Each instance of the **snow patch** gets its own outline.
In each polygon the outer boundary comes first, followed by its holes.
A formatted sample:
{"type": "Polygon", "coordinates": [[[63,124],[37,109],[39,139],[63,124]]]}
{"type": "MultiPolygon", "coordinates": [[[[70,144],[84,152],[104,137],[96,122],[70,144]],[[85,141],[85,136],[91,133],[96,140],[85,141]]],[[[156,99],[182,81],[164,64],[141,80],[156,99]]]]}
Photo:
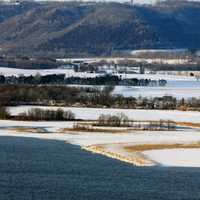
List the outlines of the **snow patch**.
{"type": "Polygon", "coordinates": [[[143,152],[143,154],[152,160],[165,166],[176,167],[200,167],[200,149],[165,149],[163,150],[151,150],[143,152]]]}

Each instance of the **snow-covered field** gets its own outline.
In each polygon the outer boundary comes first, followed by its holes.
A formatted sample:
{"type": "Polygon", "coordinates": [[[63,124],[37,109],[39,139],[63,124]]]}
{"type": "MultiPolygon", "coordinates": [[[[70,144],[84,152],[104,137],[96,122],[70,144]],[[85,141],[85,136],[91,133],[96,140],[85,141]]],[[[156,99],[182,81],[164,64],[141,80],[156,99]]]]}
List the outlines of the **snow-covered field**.
{"type": "Polygon", "coordinates": [[[139,55],[145,53],[169,53],[174,54],[181,53],[185,53],[189,50],[185,49],[143,49],[139,50],[130,50],[129,52],[133,55],[139,55]]]}
{"type": "MultiPolygon", "coordinates": [[[[172,96],[177,98],[178,99],[183,99],[181,98],[189,99],[194,97],[196,98],[200,98],[200,82],[192,81],[169,81],[166,87],[147,87],[149,86],[144,87],[140,86],[141,87],[135,86],[115,86],[115,88],[113,92],[114,95],[122,95],[125,97],[137,97],[135,98],[142,97],[146,97],[150,98],[168,96],[172,96]]],[[[74,87],[95,87],[90,85],[69,85],[67,86],[74,87]]],[[[103,88],[104,86],[94,86],[99,88],[103,88]]]]}
{"type": "Polygon", "coordinates": [[[177,167],[181,166],[182,167],[200,167],[200,149],[165,149],[163,150],[152,150],[143,152],[144,155],[153,160],[164,166],[177,167]]]}
{"type": "Polygon", "coordinates": [[[99,144],[123,143],[140,144],[160,144],[168,143],[166,144],[175,143],[190,143],[200,141],[200,134],[198,129],[182,131],[132,131],[125,133],[118,133],[112,134],[114,133],[83,132],[71,133],[69,132],[63,133],[59,131],[64,128],[68,128],[72,127],[74,122],[30,122],[18,121],[4,120],[0,120],[0,136],[6,135],[13,136],[33,137],[37,138],[48,139],[52,139],[68,141],[70,143],[82,146],[85,146],[99,144]],[[42,128],[47,131],[42,133],[37,133],[29,132],[25,129],[23,132],[23,130],[17,131],[17,128],[42,128]]]}
{"type": "Polygon", "coordinates": [[[22,75],[27,76],[39,74],[41,75],[56,74],[64,74],[68,77],[72,76],[85,77],[87,76],[91,77],[95,76],[95,74],[77,73],[74,72],[74,70],[68,69],[59,68],[51,69],[26,69],[12,68],[0,67],[0,72],[1,74],[6,76],[10,76],[15,75],[13,76],[18,76],[22,75]]]}
{"type": "Polygon", "coordinates": [[[183,85],[179,87],[173,87],[175,86],[168,87],[170,86],[162,87],[141,87],[123,86],[116,86],[114,91],[113,94],[117,94],[122,95],[125,97],[137,97],[135,98],[142,97],[150,97],[154,98],[155,97],[172,96],[178,98],[176,99],[181,99],[183,98],[188,99],[193,97],[198,98],[200,98],[200,81],[199,83],[193,86],[185,86],[183,85]]]}
{"type": "MultiPolygon", "coordinates": [[[[138,96],[147,97],[161,97],[167,95],[168,95],[178,98],[176,99],[186,98],[186,99],[194,97],[199,98],[200,96],[200,81],[195,81],[197,80],[193,77],[172,77],[164,74],[162,78],[167,80],[167,85],[164,87],[143,87],[123,86],[116,86],[114,92],[114,94],[120,94],[126,97],[132,96],[135,97],[140,97],[138,96]]],[[[161,77],[158,75],[153,75],[159,77],[161,77]]]]}
{"type": "Polygon", "coordinates": [[[93,120],[98,119],[98,117],[102,114],[111,114],[113,115],[119,113],[123,113],[127,115],[130,119],[137,120],[167,120],[175,121],[180,122],[187,122],[200,123],[200,112],[190,111],[184,112],[186,111],[181,111],[173,110],[175,111],[159,110],[149,110],[129,109],[112,109],[92,108],[87,108],[67,107],[58,107],[38,106],[18,106],[16,107],[9,107],[9,110],[12,115],[17,115],[20,113],[25,112],[32,108],[51,109],[56,109],[61,108],[64,110],[71,110],[75,115],[77,119],[93,120]]]}
{"type": "MultiPolygon", "coordinates": [[[[24,69],[14,68],[0,67],[0,72],[2,75],[9,76],[15,75],[16,76],[22,75],[26,76],[39,74],[43,75],[52,74],[65,74],[68,78],[69,76],[86,77],[93,77],[103,75],[101,74],[90,73],[82,72],[74,72],[74,70],[70,69],[61,68],[49,69],[24,69]]],[[[184,76],[172,75],[166,75],[158,74],[160,75],[154,74],[114,74],[117,75],[121,76],[124,78],[135,78],[146,79],[144,78],[151,79],[156,79],[154,80],[163,79],[169,80],[184,81],[194,81],[196,80],[195,77],[184,76]]]]}
{"type": "MultiPolygon", "coordinates": [[[[157,52],[164,53],[170,53],[168,52],[175,53],[180,53],[184,51],[185,50],[163,50],[159,51],[155,50],[137,50],[135,51],[124,51],[123,53],[131,55],[132,56],[127,58],[119,57],[102,57],[84,58],[71,58],[57,59],[58,61],[69,62],[80,61],[84,61],[89,63],[100,62],[102,61],[118,63],[120,61],[127,60],[136,62],[141,63],[141,62],[150,63],[168,64],[172,65],[181,64],[185,64],[190,63],[192,62],[187,59],[171,58],[172,59],[168,58],[164,59],[165,58],[150,58],[140,57],[142,54],[150,52],[153,53],[159,53],[157,52]]],[[[195,63],[194,61],[193,63],[195,63]]]]}
{"type": "MultiPolygon", "coordinates": [[[[167,80],[167,84],[166,87],[145,87],[123,86],[117,86],[115,89],[114,94],[118,94],[123,95],[127,97],[130,96],[137,97],[141,96],[146,97],[161,97],[167,95],[171,95],[179,99],[183,98],[200,97],[200,81],[197,81],[195,77],[184,76],[174,75],[149,74],[148,74],[114,74],[120,76],[123,78],[128,78],[149,79],[156,80],[163,79],[167,80]]],[[[26,76],[39,74],[43,75],[52,74],[65,74],[67,78],[68,77],[74,76],[79,77],[93,77],[100,76],[100,74],[79,72],[77,73],[70,69],[65,69],[59,68],[61,69],[36,70],[30,70],[10,68],[1,67],[0,70],[0,74],[7,76],[16,75],[14,76],[24,75],[26,76]]]]}

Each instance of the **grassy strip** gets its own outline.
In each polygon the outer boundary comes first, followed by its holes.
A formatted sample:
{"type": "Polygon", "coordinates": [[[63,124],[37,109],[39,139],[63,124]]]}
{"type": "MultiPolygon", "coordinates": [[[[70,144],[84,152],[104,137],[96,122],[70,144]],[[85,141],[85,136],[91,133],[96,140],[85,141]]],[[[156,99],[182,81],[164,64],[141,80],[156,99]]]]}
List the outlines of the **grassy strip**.
{"type": "Polygon", "coordinates": [[[184,122],[176,122],[177,125],[186,126],[192,127],[195,128],[200,128],[200,123],[184,122]]]}
{"type": "Polygon", "coordinates": [[[183,144],[148,144],[138,145],[130,146],[126,146],[123,148],[129,152],[135,152],[139,151],[140,152],[150,150],[154,150],[171,149],[178,149],[183,148],[187,149],[196,148],[200,148],[200,141],[199,143],[183,144]]]}
{"type": "Polygon", "coordinates": [[[113,152],[106,150],[103,146],[99,145],[91,145],[93,146],[82,147],[82,149],[83,149],[90,152],[99,154],[115,159],[128,163],[129,163],[136,166],[153,166],[154,164],[153,162],[149,160],[142,157],[143,156],[139,157],[137,155],[133,155],[130,157],[131,156],[126,156],[122,154],[117,152],[113,152]]]}
{"type": "Polygon", "coordinates": [[[79,127],[77,128],[66,128],[60,129],[61,134],[62,133],[65,133],[70,131],[71,132],[76,132],[74,131],[81,132],[92,132],[96,133],[94,132],[103,133],[125,133],[130,130],[126,129],[122,129],[124,130],[120,129],[119,130],[117,129],[107,129],[95,128],[79,127]]]}
{"type": "Polygon", "coordinates": [[[29,127],[31,128],[27,127],[10,127],[12,128],[8,128],[7,130],[14,131],[20,133],[25,133],[23,132],[32,133],[46,133],[48,132],[41,128],[35,128],[29,127]]]}

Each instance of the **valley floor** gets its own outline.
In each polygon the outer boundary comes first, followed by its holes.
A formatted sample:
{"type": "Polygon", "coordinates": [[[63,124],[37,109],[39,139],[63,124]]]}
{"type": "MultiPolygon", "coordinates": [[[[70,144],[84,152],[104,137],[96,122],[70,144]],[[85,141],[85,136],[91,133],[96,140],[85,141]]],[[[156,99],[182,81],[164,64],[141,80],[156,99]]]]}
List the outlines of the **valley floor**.
{"type": "MultiPolygon", "coordinates": [[[[163,111],[145,110],[130,110],[108,109],[68,108],[64,108],[67,110],[71,110],[81,119],[87,120],[90,119],[97,119],[101,113],[108,114],[115,114],[121,112],[123,112],[128,115],[131,119],[140,120],[172,120],[177,122],[178,129],[173,131],[137,131],[133,130],[114,132],[94,132],[68,131],[68,129],[73,128],[74,122],[48,122],[42,121],[38,122],[30,121],[31,122],[4,120],[0,120],[0,136],[20,137],[24,137],[64,141],[71,144],[77,145],[88,151],[100,154],[126,162],[139,166],[151,166],[158,165],[169,166],[200,167],[200,157],[198,156],[200,152],[200,129],[198,125],[200,124],[200,112],[163,111]],[[131,151],[128,147],[134,147],[131,151]],[[181,148],[184,149],[182,152],[181,148]]],[[[31,107],[23,107],[18,107],[10,108],[10,112],[15,115],[31,107]]]]}

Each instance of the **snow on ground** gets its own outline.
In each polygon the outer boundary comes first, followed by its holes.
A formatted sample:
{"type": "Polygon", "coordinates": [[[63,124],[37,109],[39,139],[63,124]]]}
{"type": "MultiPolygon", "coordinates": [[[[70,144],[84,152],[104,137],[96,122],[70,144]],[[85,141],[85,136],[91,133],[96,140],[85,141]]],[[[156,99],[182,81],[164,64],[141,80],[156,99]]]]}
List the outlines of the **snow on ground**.
{"type": "MultiPolygon", "coordinates": [[[[164,87],[145,87],[123,86],[116,86],[115,91],[114,89],[114,94],[119,94],[128,97],[130,96],[137,97],[141,96],[146,97],[161,97],[166,95],[170,95],[175,97],[179,99],[183,98],[200,97],[200,81],[197,81],[195,77],[173,75],[151,74],[113,74],[119,76],[123,78],[128,78],[149,79],[156,80],[163,79],[167,80],[167,85],[164,87]]],[[[14,76],[24,75],[26,76],[39,74],[43,75],[52,74],[65,74],[67,78],[73,76],[80,77],[93,77],[100,76],[103,74],[88,73],[84,72],[80,72],[76,73],[71,69],[65,69],[61,68],[41,70],[32,70],[12,68],[0,67],[1,71],[0,74],[7,76],[16,75],[14,76]]],[[[73,86],[79,87],[80,86],[75,85],[73,86]]]]}
{"type": "MultiPolygon", "coordinates": [[[[125,97],[137,97],[135,98],[142,97],[155,97],[172,96],[178,98],[176,99],[181,99],[183,98],[188,99],[193,97],[200,98],[200,87],[177,87],[141,87],[123,86],[117,86],[114,91],[113,94],[117,94],[122,95],[125,97]]],[[[200,82],[199,85],[200,86],[200,82]]]]}
{"type": "MultiPolygon", "coordinates": [[[[64,141],[71,144],[78,145],[83,147],[86,146],[102,144],[107,144],[110,149],[114,151],[119,153],[122,149],[123,145],[154,144],[168,144],[181,143],[179,144],[188,143],[195,143],[200,142],[200,133],[198,129],[181,131],[158,131],[154,132],[150,131],[131,131],[128,133],[118,133],[114,134],[108,133],[99,133],[89,132],[85,133],[81,132],[73,133],[69,132],[63,133],[59,132],[61,128],[72,127],[73,122],[26,122],[20,121],[0,120],[0,136],[21,137],[25,137],[56,140],[64,141]],[[44,128],[47,132],[40,133],[36,133],[29,131],[25,129],[17,130],[17,128],[24,128],[22,127],[37,128],[44,128]]],[[[177,149],[179,150],[145,151],[144,154],[146,156],[150,159],[165,166],[181,166],[200,167],[200,161],[199,156],[200,150],[196,149],[190,150],[184,150],[177,149]]]]}
{"type": "MultiPolygon", "coordinates": [[[[129,96],[138,97],[140,96],[145,97],[161,97],[167,95],[173,96],[179,99],[184,98],[190,98],[194,97],[199,98],[200,96],[200,81],[196,81],[196,79],[192,78],[185,79],[181,80],[175,79],[169,79],[169,76],[168,79],[166,86],[162,87],[154,86],[156,87],[144,86],[146,87],[140,86],[116,86],[114,92],[112,93],[116,94],[120,94],[126,97],[131,97],[129,96]]],[[[158,74],[157,77],[159,77],[158,74]]]]}
{"type": "Polygon", "coordinates": [[[117,134],[112,134],[92,133],[82,133],[75,135],[68,135],[66,138],[69,143],[84,146],[102,144],[112,144],[125,143],[134,145],[139,144],[151,144],[180,143],[184,143],[195,142],[200,141],[200,134],[194,131],[195,132],[188,132],[186,133],[182,132],[182,133],[177,131],[172,133],[173,132],[149,132],[151,131],[143,132],[136,132],[136,131],[131,133],[117,134]]]}
{"type": "Polygon", "coordinates": [[[123,78],[131,78],[146,79],[150,79],[155,80],[164,79],[168,81],[183,81],[187,83],[188,81],[191,82],[191,81],[193,82],[197,82],[196,78],[195,77],[185,76],[174,75],[158,74],[118,74],[123,78]]]}
{"type": "Polygon", "coordinates": [[[187,59],[171,59],[155,58],[134,58],[136,59],[131,59],[137,62],[145,62],[150,64],[154,63],[167,64],[173,65],[182,64],[188,64],[189,62],[189,60],[187,59]]]}
{"type": "Polygon", "coordinates": [[[96,74],[80,72],[81,73],[75,73],[74,70],[70,69],[59,68],[51,69],[26,69],[12,68],[0,67],[0,72],[1,74],[6,76],[10,76],[15,75],[13,76],[18,76],[22,75],[27,76],[39,74],[41,75],[58,74],[65,74],[67,78],[68,77],[74,76],[83,77],[94,77],[95,75],[96,74]]]}
{"type": "Polygon", "coordinates": [[[133,54],[131,55],[136,55],[140,54],[138,55],[145,53],[169,53],[174,54],[181,53],[185,53],[189,50],[185,49],[141,49],[139,50],[130,50],[129,53],[133,54]]]}
{"type": "Polygon", "coordinates": [[[0,130],[4,130],[8,128],[26,127],[29,128],[43,128],[47,130],[49,132],[55,132],[59,130],[60,129],[68,127],[68,128],[72,128],[74,123],[75,122],[58,121],[22,121],[4,120],[0,120],[0,130]]]}
{"type": "MultiPolygon", "coordinates": [[[[155,58],[141,58],[140,55],[141,54],[149,52],[154,53],[159,53],[157,52],[164,53],[170,53],[168,52],[174,53],[178,53],[186,51],[184,50],[158,50],[160,51],[154,50],[136,50],[132,51],[124,51],[123,53],[132,55],[132,56],[128,58],[118,57],[102,57],[84,58],[71,58],[57,59],[58,61],[69,62],[80,61],[78,62],[84,61],[90,63],[96,62],[100,62],[103,60],[107,62],[113,62],[117,63],[120,61],[126,60],[133,61],[140,63],[142,62],[149,63],[169,64],[173,65],[178,64],[185,64],[190,63],[191,65],[191,61],[190,61],[187,59],[171,58],[173,59],[155,58]],[[133,56],[135,57],[132,57],[133,56]]],[[[197,62],[192,62],[194,63],[196,63],[197,62]]]]}
{"type": "MultiPolygon", "coordinates": [[[[179,80],[181,81],[173,80],[169,80],[166,85],[166,87],[168,87],[176,89],[186,88],[193,89],[191,88],[196,89],[199,87],[200,87],[200,81],[192,80],[187,80],[189,81],[183,80],[184,81],[179,80]]],[[[163,88],[165,88],[164,86],[163,88]]]]}
{"type": "Polygon", "coordinates": [[[53,139],[67,141],[70,143],[82,146],[85,146],[99,144],[111,144],[116,143],[114,144],[122,143],[141,144],[178,143],[189,143],[196,142],[200,141],[200,134],[198,129],[182,131],[131,131],[127,133],[114,133],[116,134],[108,133],[84,132],[70,133],[72,132],[61,133],[60,129],[64,128],[68,128],[73,126],[73,122],[30,122],[18,121],[4,120],[0,120],[0,136],[6,136],[4,135],[15,136],[30,137],[46,139],[53,139]],[[42,128],[46,129],[47,133],[34,133],[26,131],[18,131],[11,128],[18,128],[16,127],[42,128]]]}
{"type": "Polygon", "coordinates": [[[143,154],[152,160],[155,161],[160,164],[165,166],[178,167],[200,167],[200,149],[165,149],[163,150],[152,150],[143,152],[143,154]]]}
{"type": "Polygon", "coordinates": [[[71,110],[75,115],[77,119],[94,120],[98,119],[98,117],[102,114],[111,114],[113,115],[119,113],[123,113],[127,115],[130,119],[135,120],[164,120],[168,120],[180,122],[185,122],[200,123],[200,112],[190,111],[186,111],[168,110],[170,111],[164,110],[150,110],[130,109],[112,109],[92,108],[87,108],[67,107],[58,107],[38,106],[18,106],[16,107],[9,107],[9,110],[12,115],[17,115],[23,112],[25,112],[32,108],[51,109],[56,109],[60,108],[64,110],[71,110]]]}
{"type": "MultiPolygon", "coordinates": [[[[115,86],[115,88],[113,92],[114,95],[122,95],[125,97],[137,97],[135,98],[142,97],[155,97],[172,96],[178,98],[176,99],[181,99],[183,98],[188,99],[193,97],[200,98],[200,82],[194,81],[168,81],[167,85],[165,87],[161,87],[155,86],[156,87],[146,86],[115,86]]],[[[104,86],[83,85],[72,84],[71,84],[67,86],[74,87],[83,87],[81,88],[88,87],[94,87],[103,88],[104,86]]]]}
{"type": "Polygon", "coordinates": [[[200,81],[197,81],[193,78],[191,79],[187,78],[189,79],[181,80],[169,79],[165,87],[151,87],[147,86],[145,87],[139,86],[141,87],[131,86],[116,86],[114,92],[112,93],[122,95],[126,97],[131,97],[129,96],[136,97],[140,97],[138,96],[145,97],[156,97],[171,96],[175,97],[178,99],[186,98],[186,99],[194,97],[199,98],[200,96],[200,81]]]}
{"type": "MultiPolygon", "coordinates": [[[[72,76],[81,77],[94,77],[99,76],[104,74],[94,73],[78,72],[74,72],[74,70],[70,69],[61,68],[49,69],[24,69],[14,68],[0,67],[0,72],[2,75],[9,76],[16,75],[14,76],[22,75],[22,74],[26,76],[39,74],[43,75],[52,74],[64,74],[68,77],[72,76]]],[[[130,78],[149,79],[157,80],[162,79],[168,80],[185,81],[196,81],[196,79],[195,77],[183,76],[175,75],[149,74],[113,74],[116,75],[120,76],[123,78],[130,78]]]]}

